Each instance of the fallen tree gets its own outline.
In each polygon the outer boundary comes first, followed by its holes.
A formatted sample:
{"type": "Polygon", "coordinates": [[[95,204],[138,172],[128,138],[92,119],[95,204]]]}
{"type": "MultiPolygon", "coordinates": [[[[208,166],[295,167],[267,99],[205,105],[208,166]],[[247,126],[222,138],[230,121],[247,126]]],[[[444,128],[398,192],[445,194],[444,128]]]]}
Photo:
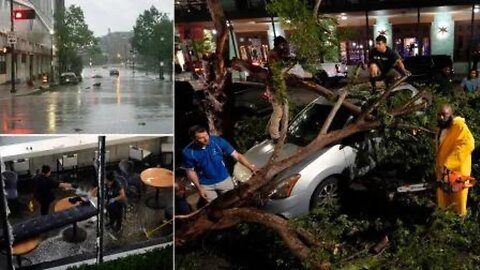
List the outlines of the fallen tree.
{"type": "MultiPolygon", "coordinates": [[[[398,81],[379,95],[374,95],[361,107],[347,100],[349,89],[345,88],[338,92],[333,91],[309,81],[287,74],[287,68],[282,75],[286,78],[293,78],[296,85],[316,92],[335,103],[328,117],[316,138],[306,146],[299,149],[296,153],[285,159],[279,159],[279,154],[286,139],[288,124],[288,107],[284,105],[282,123],[281,136],[269,161],[266,166],[262,168],[245,183],[219,197],[204,207],[188,215],[176,217],[176,245],[183,245],[210,231],[228,228],[244,222],[258,223],[271,228],[279,234],[293,254],[304,261],[310,261],[314,269],[330,269],[330,262],[321,258],[311,258],[312,248],[325,245],[322,239],[316,239],[314,235],[303,229],[289,225],[287,220],[276,215],[261,210],[271,192],[275,186],[274,177],[284,170],[300,162],[314,153],[333,143],[338,142],[357,133],[385,127],[387,118],[389,127],[405,128],[405,124],[399,119],[429,105],[430,101],[427,91],[423,91],[398,106],[386,108],[386,103],[395,87],[403,81],[398,81]],[[356,116],[354,120],[340,130],[328,131],[332,121],[341,106],[349,110],[356,116]]],[[[215,56],[215,78],[206,84],[205,90],[211,104],[206,112],[211,133],[217,131],[218,113],[222,111],[222,99],[226,76],[223,55],[227,33],[226,20],[219,0],[207,0],[208,6],[217,31],[217,46],[215,56]]],[[[317,13],[314,13],[314,22],[318,22],[317,13]]],[[[315,11],[317,11],[321,1],[317,1],[315,11]]],[[[248,69],[249,65],[242,63],[242,67],[248,69]]],[[[265,75],[257,69],[253,72],[265,75]]],[[[324,32],[320,23],[319,28],[324,32]]],[[[311,29],[311,25],[306,29],[311,29]]]]}

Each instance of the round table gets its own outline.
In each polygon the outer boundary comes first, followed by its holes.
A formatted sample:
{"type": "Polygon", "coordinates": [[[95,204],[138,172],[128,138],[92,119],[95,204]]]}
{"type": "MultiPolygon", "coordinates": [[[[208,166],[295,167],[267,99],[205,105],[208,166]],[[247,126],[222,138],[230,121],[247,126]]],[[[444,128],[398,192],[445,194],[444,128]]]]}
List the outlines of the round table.
{"type": "Polygon", "coordinates": [[[22,267],[22,259],[24,259],[31,264],[31,261],[25,258],[20,257],[29,253],[35,249],[36,248],[37,248],[41,240],[40,236],[36,236],[16,243],[12,246],[12,255],[13,255],[17,257],[17,261],[18,267],[22,267]]]}
{"type": "Polygon", "coordinates": [[[168,189],[173,192],[172,188],[174,183],[174,179],[173,172],[170,170],[162,168],[150,168],[143,171],[140,175],[142,182],[149,186],[156,188],[156,193],[154,198],[147,198],[145,203],[148,206],[155,209],[161,209],[166,208],[167,202],[163,201],[162,203],[159,199],[159,193],[161,188],[168,189]]]}
{"type": "MultiPolygon", "coordinates": [[[[77,243],[84,241],[86,238],[86,231],[82,229],[77,226],[76,222],[74,222],[72,226],[73,227],[68,228],[63,231],[63,239],[68,242],[77,243]]],[[[73,197],[68,197],[60,200],[55,203],[54,210],[56,212],[64,211],[65,210],[78,205],[81,203],[80,201],[73,204],[69,201],[70,198],[79,197],[77,196],[71,196],[73,197]]]]}

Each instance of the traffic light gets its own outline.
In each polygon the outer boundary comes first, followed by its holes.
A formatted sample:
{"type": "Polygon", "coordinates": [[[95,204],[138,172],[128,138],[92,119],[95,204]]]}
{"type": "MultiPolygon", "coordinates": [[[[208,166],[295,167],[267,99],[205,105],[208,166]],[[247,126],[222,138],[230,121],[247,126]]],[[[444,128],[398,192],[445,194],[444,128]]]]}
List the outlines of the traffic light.
{"type": "Polygon", "coordinates": [[[15,10],[13,11],[13,15],[15,20],[24,20],[35,19],[36,14],[34,9],[23,9],[21,10],[15,10]]]}

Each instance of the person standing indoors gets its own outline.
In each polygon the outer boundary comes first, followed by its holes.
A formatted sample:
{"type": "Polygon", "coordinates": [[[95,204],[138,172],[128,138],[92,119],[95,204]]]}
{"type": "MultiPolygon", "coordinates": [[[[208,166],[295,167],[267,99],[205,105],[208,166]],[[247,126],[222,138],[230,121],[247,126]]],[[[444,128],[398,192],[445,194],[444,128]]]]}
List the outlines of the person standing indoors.
{"type": "Polygon", "coordinates": [[[233,189],[234,185],[233,181],[225,165],[224,155],[228,155],[238,161],[254,173],[257,171],[256,167],[241,154],[234,149],[226,140],[218,136],[208,134],[207,130],[203,126],[194,125],[189,130],[189,134],[193,141],[185,147],[182,152],[183,158],[183,166],[186,171],[187,178],[193,182],[199,193],[200,197],[209,202],[213,200],[223,193],[233,189]]]}
{"type": "Polygon", "coordinates": [[[60,187],[60,188],[67,189],[76,188],[79,186],[68,183],[54,181],[51,177],[51,168],[47,165],[43,165],[40,173],[34,177],[35,182],[35,186],[34,197],[38,201],[40,205],[41,215],[48,215],[50,205],[55,199],[54,190],[60,187]]]}
{"type": "Polygon", "coordinates": [[[399,54],[395,51],[386,45],[387,41],[386,37],[382,35],[378,35],[376,39],[375,47],[370,51],[369,56],[369,70],[370,80],[372,87],[372,92],[376,92],[376,81],[384,81],[387,85],[395,80],[399,77],[397,73],[394,68],[397,67],[400,72],[402,76],[410,76],[411,74],[405,67],[401,58],[399,54]]]}
{"type": "Polygon", "coordinates": [[[457,183],[462,179],[469,179],[472,165],[471,154],[474,148],[474,139],[466,123],[464,118],[454,116],[452,106],[446,103],[440,107],[438,111],[437,118],[439,130],[437,136],[436,164],[435,165],[436,176],[439,186],[437,189],[437,201],[438,205],[442,210],[451,207],[455,212],[461,216],[465,216],[467,212],[466,208],[467,202],[469,180],[465,181],[464,186],[454,188],[453,184],[457,183]],[[453,180],[452,175],[459,175],[453,180]]]}
{"type": "Polygon", "coordinates": [[[115,179],[113,172],[108,172],[105,177],[106,181],[106,200],[107,204],[106,207],[108,214],[109,218],[109,222],[106,226],[112,228],[116,232],[120,231],[122,225],[122,221],[126,197],[125,191],[121,184],[117,181],[115,179]]]}

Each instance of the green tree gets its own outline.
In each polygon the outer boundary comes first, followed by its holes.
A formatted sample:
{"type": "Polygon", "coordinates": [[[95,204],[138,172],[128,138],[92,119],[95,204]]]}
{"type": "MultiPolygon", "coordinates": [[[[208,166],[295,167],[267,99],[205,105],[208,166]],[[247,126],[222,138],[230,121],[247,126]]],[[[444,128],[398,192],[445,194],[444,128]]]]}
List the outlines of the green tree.
{"type": "Polygon", "coordinates": [[[153,6],[148,10],[146,10],[138,16],[134,29],[134,35],[132,39],[132,46],[138,53],[141,60],[147,70],[158,71],[160,70],[160,63],[163,62],[167,67],[167,69],[171,69],[173,36],[173,22],[168,17],[166,13],[161,13],[153,6]]]}
{"type": "Polygon", "coordinates": [[[57,42],[58,51],[59,67],[60,73],[70,70],[78,74],[80,74],[83,67],[80,54],[95,54],[99,51],[97,45],[97,40],[94,38],[93,33],[85,22],[84,18],[84,14],[81,8],[72,4],[67,10],[62,10],[57,13],[55,17],[56,25],[55,37],[57,42]]]}

